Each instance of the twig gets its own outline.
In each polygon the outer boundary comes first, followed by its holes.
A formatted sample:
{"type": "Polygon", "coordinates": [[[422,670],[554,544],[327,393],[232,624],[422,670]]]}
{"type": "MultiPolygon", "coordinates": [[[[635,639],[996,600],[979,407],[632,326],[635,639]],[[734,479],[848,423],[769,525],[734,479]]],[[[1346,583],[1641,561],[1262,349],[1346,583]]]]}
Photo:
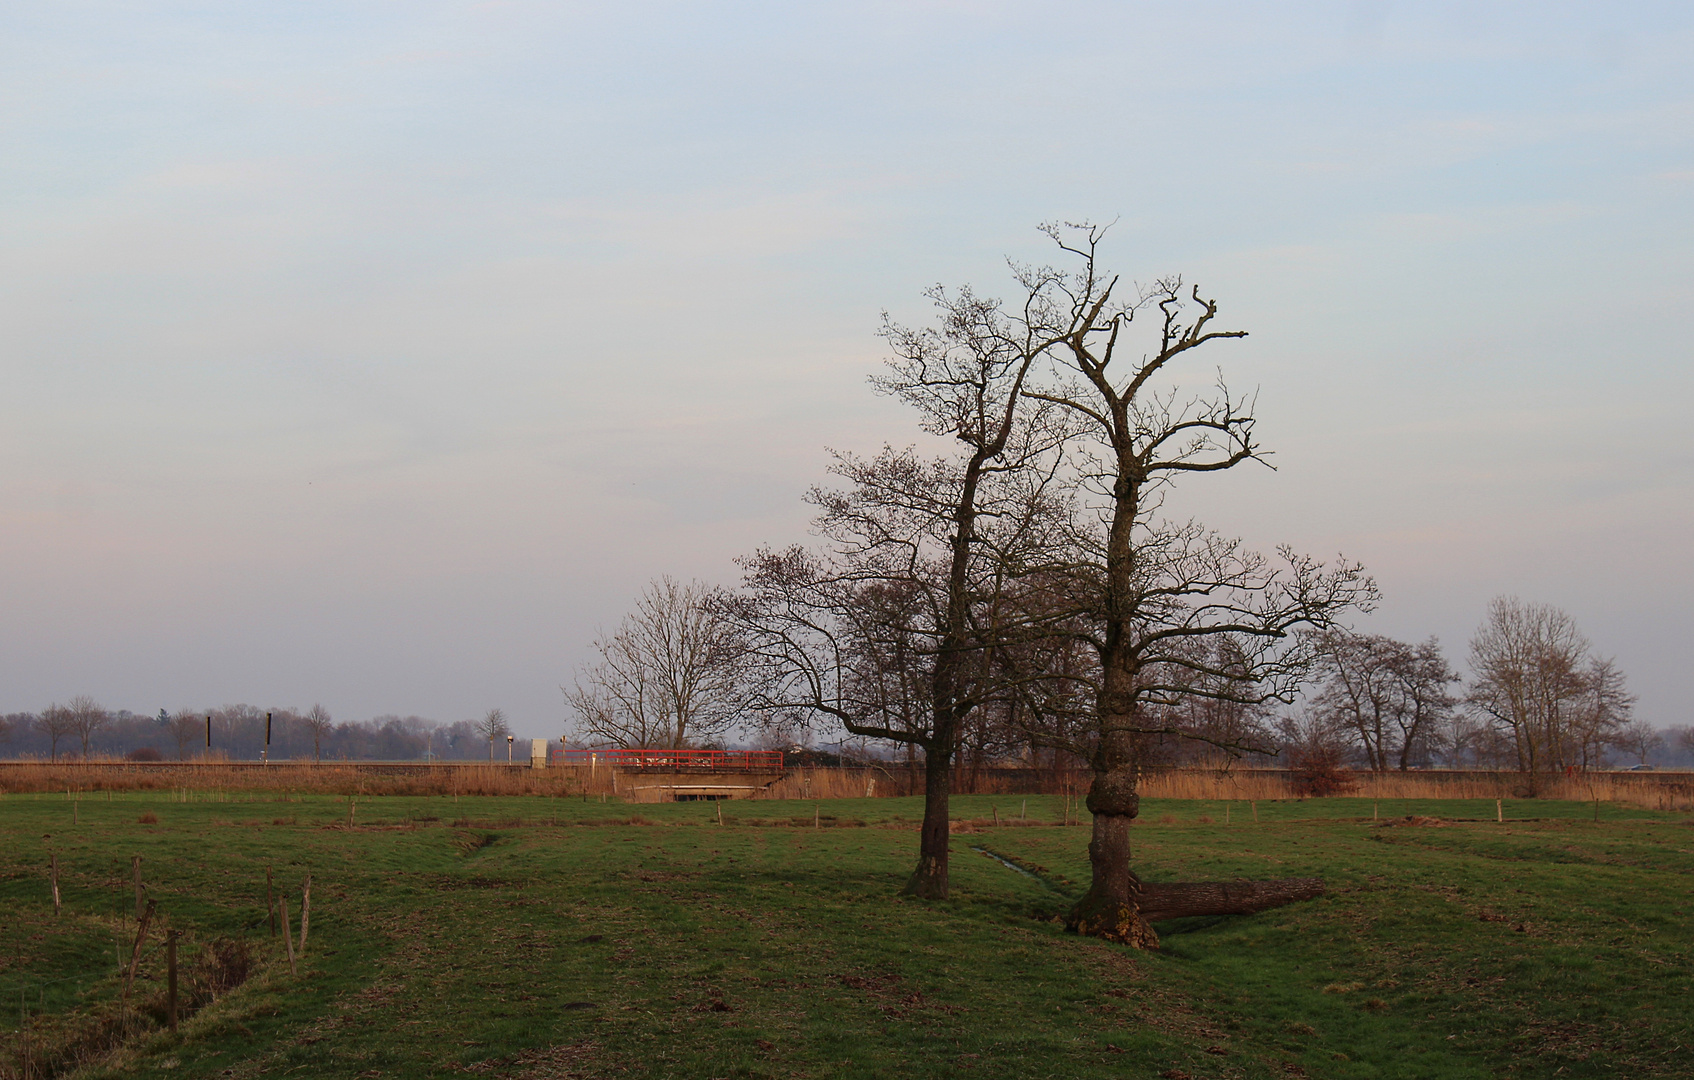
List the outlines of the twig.
{"type": "Polygon", "coordinates": [[[149,899],[140,917],[138,930],[124,985],[123,999],[127,1000],[140,961],[142,945],[145,939],[155,907],[155,902],[149,899]]]}

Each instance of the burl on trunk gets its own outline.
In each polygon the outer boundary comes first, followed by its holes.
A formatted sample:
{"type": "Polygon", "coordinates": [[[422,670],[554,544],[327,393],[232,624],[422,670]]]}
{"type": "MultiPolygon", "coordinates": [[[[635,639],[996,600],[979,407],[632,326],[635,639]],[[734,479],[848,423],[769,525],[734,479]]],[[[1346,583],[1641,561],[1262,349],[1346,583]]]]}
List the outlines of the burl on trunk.
{"type": "Polygon", "coordinates": [[[1067,916],[1067,928],[1080,934],[1102,938],[1138,948],[1157,949],[1160,942],[1150,923],[1179,917],[1248,914],[1323,895],[1323,880],[1311,878],[1226,882],[1144,883],[1130,869],[1129,829],[1139,810],[1134,771],[1128,767],[1097,773],[1086,804],[1095,817],[1089,850],[1093,873],[1092,887],[1067,916]]]}

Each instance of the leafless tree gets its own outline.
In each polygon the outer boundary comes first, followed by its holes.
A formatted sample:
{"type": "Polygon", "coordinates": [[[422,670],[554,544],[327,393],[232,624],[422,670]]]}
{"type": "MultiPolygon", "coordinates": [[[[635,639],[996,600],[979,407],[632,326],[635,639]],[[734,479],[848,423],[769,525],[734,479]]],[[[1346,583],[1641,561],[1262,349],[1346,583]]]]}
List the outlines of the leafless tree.
{"type": "Polygon", "coordinates": [[[1672,748],[1685,757],[1694,759],[1694,726],[1679,726],[1668,729],[1665,733],[1672,748]]]}
{"type": "Polygon", "coordinates": [[[1623,750],[1640,764],[1648,764],[1651,755],[1667,746],[1663,735],[1644,720],[1637,718],[1620,725],[1614,738],[1614,745],[1623,750]]]}
{"type": "Polygon", "coordinates": [[[679,749],[727,730],[738,719],[739,687],[736,672],[739,645],[710,587],[698,581],[684,583],[666,576],[650,583],[615,633],[598,636],[593,645],[597,659],[579,669],[571,686],[561,688],[583,737],[622,746],[679,749]]]}
{"type": "Polygon", "coordinates": [[[43,709],[36,719],[36,725],[50,739],[50,759],[56,762],[58,741],[74,733],[74,720],[71,710],[65,706],[54,703],[43,709]]]}
{"type": "Polygon", "coordinates": [[[177,747],[178,760],[188,760],[187,747],[203,737],[205,720],[203,715],[189,710],[179,710],[169,716],[166,726],[177,747]]]}
{"type": "Polygon", "coordinates": [[[67,706],[71,731],[80,741],[82,758],[86,759],[90,756],[92,738],[110,724],[112,719],[111,714],[88,695],[79,695],[71,699],[67,706]]]}
{"type": "Polygon", "coordinates": [[[510,727],[501,708],[493,708],[486,713],[483,718],[475,722],[476,731],[488,742],[488,759],[492,762],[495,742],[500,738],[510,734],[510,727]]]}
{"type": "Polygon", "coordinates": [[[1416,757],[1443,746],[1450,733],[1449,726],[1456,699],[1447,688],[1458,681],[1434,637],[1416,646],[1380,635],[1361,635],[1335,629],[1316,635],[1318,688],[1311,707],[1334,723],[1350,730],[1372,771],[1406,770],[1416,757]]]}
{"type": "Polygon", "coordinates": [[[315,762],[321,760],[321,744],[323,737],[331,731],[333,724],[331,714],[320,704],[314,704],[310,710],[299,718],[311,734],[313,742],[313,758],[315,762]]]}
{"type": "Polygon", "coordinates": [[[1534,789],[1538,776],[1558,769],[1584,769],[1599,765],[1621,726],[1628,721],[1634,703],[1614,662],[1596,656],[1570,616],[1556,608],[1503,596],[1492,601],[1485,621],[1471,641],[1470,666],[1473,674],[1466,701],[1510,742],[1516,767],[1534,789]]]}
{"type": "Polygon", "coordinates": [[[1221,383],[1210,394],[1188,395],[1168,368],[1196,350],[1246,333],[1213,328],[1218,304],[1171,277],[1126,297],[1096,262],[1102,228],[1049,226],[1046,231],[1077,267],[1074,272],[1027,268],[1023,273],[1030,317],[1056,345],[1054,384],[1030,393],[1079,417],[1094,457],[1082,480],[1097,509],[1099,529],[1079,532],[1079,555],[1069,590],[1088,623],[1087,640],[1100,657],[1089,808],[1093,813],[1092,884],[1067,921],[1077,931],[1141,945],[1157,940],[1137,909],[1145,889],[1130,868],[1129,826],[1138,812],[1140,750],[1149,735],[1182,733],[1165,715],[1171,706],[1194,696],[1252,704],[1291,698],[1312,657],[1306,629],[1327,629],[1348,609],[1374,602],[1375,587],[1358,565],[1344,561],[1332,567],[1284,548],[1271,560],[1197,524],[1168,522],[1160,516],[1168,485],[1189,474],[1216,472],[1261,459],[1251,402],[1236,401],[1221,383]],[[1232,643],[1232,665],[1214,668],[1205,658],[1216,651],[1192,648],[1194,641],[1227,637],[1232,643]],[[1153,323],[1145,349],[1135,335],[1137,318],[1153,323]]]}
{"type": "Polygon", "coordinates": [[[882,334],[894,353],[876,387],[916,408],[924,431],[947,440],[954,451],[931,458],[889,447],[872,459],[838,453],[833,470],[848,483],[840,490],[813,489],[817,530],[827,542],[822,552],[763,550],[744,561],[747,589],[735,611],[762,687],[753,704],[768,715],[801,713],[830,718],[851,734],[922,749],[926,800],[918,863],[904,891],[928,899],[948,896],[949,805],[956,756],[974,714],[994,698],[999,678],[992,651],[1028,629],[1014,607],[1000,602],[1054,519],[1046,499],[1068,432],[1063,411],[1023,397],[1026,376],[1054,341],[1028,320],[1022,308],[938,286],[927,294],[938,312],[934,326],[913,329],[885,318],[882,334]]]}

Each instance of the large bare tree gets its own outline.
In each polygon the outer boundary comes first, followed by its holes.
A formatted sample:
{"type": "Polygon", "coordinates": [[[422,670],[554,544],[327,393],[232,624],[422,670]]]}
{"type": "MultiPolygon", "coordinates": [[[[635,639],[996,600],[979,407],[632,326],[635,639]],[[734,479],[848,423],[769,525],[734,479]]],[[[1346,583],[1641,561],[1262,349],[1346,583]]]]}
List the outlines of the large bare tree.
{"type": "Polygon", "coordinates": [[[678,749],[722,733],[737,720],[740,697],[736,668],[741,646],[719,603],[714,603],[714,590],[699,581],[681,582],[666,576],[650,583],[615,633],[599,635],[592,645],[597,657],[579,669],[571,686],[562,688],[581,737],[625,747],[678,749]]]}
{"type": "Polygon", "coordinates": [[[1379,635],[1362,635],[1334,629],[1316,636],[1319,684],[1311,707],[1335,724],[1348,730],[1361,748],[1372,771],[1407,770],[1417,756],[1444,746],[1456,699],[1448,688],[1458,680],[1433,637],[1415,645],[1379,635]]]}
{"type": "Polygon", "coordinates": [[[60,741],[74,733],[74,718],[71,710],[63,705],[54,703],[47,706],[36,718],[35,725],[48,737],[50,744],[50,760],[57,761],[57,748],[60,741]]]}
{"type": "Polygon", "coordinates": [[[926,798],[917,865],[904,891],[925,898],[946,898],[949,890],[949,803],[956,755],[971,715],[995,695],[994,648],[1029,629],[1002,596],[1053,523],[1048,490],[1067,435],[1063,410],[1024,398],[1023,387],[1032,367],[1054,343],[1015,306],[1009,309],[966,288],[951,293],[938,287],[927,292],[938,314],[933,326],[912,329],[885,317],[882,334],[894,354],[874,386],[916,408],[924,431],[949,443],[952,451],[931,457],[887,448],[873,459],[838,453],[833,471],[848,483],[840,490],[814,489],[815,526],[827,543],[821,552],[763,550],[744,561],[747,589],[736,611],[760,689],[754,703],[767,716],[827,716],[854,736],[882,739],[923,750],[926,798]]]}
{"type": "Polygon", "coordinates": [[[166,727],[176,745],[178,753],[178,760],[188,760],[188,746],[203,738],[205,726],[204,715],[188,710],[179,710],[169,716],[166,727]]]}
{"type": "Polygon", "coordinates": [[[1597,656],[1569,614],[1549,605],[1522,602],[1517,597],[1503,596],[1493,599],[1484,622],[1471,641],[1468,704],[1508,739],[1515,762],[1532,791],[1539,786],[1538,776],[1564,768],[1584,769],[1602,764],[1605,751],[1630,718],[1634,702],[1614,661],[1597,656]]]}
{"type": "Polygon", "coordinates": [[[71,698],[67,706],[70,724],[70,732],[80,740],[82,758],[86,759],[90,756],[93,737],[112,723],[112,714],[87,694],[71,698]]]}
{"type": "Polygon", "coordinates": [[[1084,225],[1045,228],[1074,270],[1024,270],[1030,316],[1054,340],[1055,382],[1033,394],[1079,417],[1093,458],[1082,485],[1092,495],[1099,528],[1079,531],[1079,558],[1069,586],[1099,660],[1091,764],[1094,776],[1087,802],[1093,816],[1091,889],[1069,914],[1069,925],[1077,931],[1144,946],[1157,940],[1143,916],[1149,894],[1131,869],[1129,827],[1138,812],[1137,780],[1147,736],[1183,733],[1168,717],[1170,708],[1193,696],[1252,704],[1291,698],[1312,656],[1305,629],[1327,629],[1347,609],[1374,601],[1374,585],[1358,565],[1343,561],[1333,567],[1283,548],[1270,559],[1200,525],[1165,520],[1161,507],[1172,483],[1185,476],[1218,472],[1261,459],[1251,401],[1237,401],[1220,381],[1210,393],[1186,391],[1171,366],[1215,342],[1245,337],[1245,331],[1216,329],[1217,303],[1173,277],[1123,296],[1119,280],[1097,266],[1102,228],[1084,225]],[[1220,651],[1195,644],[1226,639],[1231,643],[1227,666],[1212,662],[1220,651]],[[1152,325],[1145,338],[1136,334],[1138,320],[1152,325]]]}
{"type": "Polygon", "coordinates": [[[332,715],[320,704],[314,704],[311,709],[300,717],[301,722],[311,734],[313,743],[313,762],[321,761],[321,745],[323,737],[330,732],[333,726],[332,715]]]}
{"type": "Polygon", "coordinates": [[[492,762],[494,755],[494,746],[497,739],[510,734],[510,728],[503,710],[499,708],[494,708],[487,711],[483,717],[475,722],[475,729],[487,742],[488,760],[492,762]]]}

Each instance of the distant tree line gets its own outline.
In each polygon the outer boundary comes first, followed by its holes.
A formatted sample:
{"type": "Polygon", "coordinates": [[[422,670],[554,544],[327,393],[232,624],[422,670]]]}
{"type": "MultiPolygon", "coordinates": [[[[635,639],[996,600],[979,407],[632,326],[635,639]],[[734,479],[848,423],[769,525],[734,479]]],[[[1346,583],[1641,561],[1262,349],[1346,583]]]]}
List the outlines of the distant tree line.
{"type": "MultiPolygon", "coordinates": [[[[125,709],[109,710],[88,696],[78,696],[35,712],[17,712],[0,717],[0,756],[49,760],[124,758],[140,761],[190,761],[209,755],[214,759],[259,760],[264,754],[269,723],[269,760],[505,760],[510,729],[502,711],[494,708],[479,719],[444,723],[415,716],[384,715],[361,721],[337,721],[319,704],[307,710],[237,704],[144,715],[125,709]]],[[[527,744],[518,753],[527,760],[527,744]]]]}

